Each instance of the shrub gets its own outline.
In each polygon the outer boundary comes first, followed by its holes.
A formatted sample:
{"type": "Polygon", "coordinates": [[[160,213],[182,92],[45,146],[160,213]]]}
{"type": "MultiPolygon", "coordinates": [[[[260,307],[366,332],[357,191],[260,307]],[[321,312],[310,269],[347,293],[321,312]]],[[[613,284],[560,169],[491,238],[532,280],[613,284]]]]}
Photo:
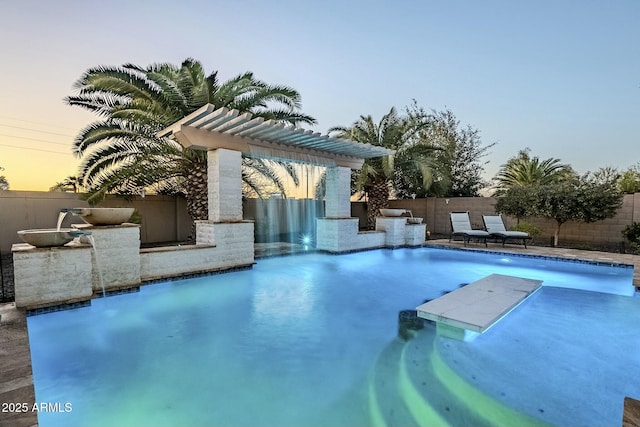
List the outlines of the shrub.
{"type": "Polygon", "coordinates": [[[635,253],[640,253],[640,223],[636,222],[626,227],[621,233],[629,240],[631,247],[635,253]]]}
{"type": "Polygon", "coordinates": [[[542,233],[542,229],[539,227],[531,223],[525,222],[521,222],[515,226],[511,228],[511,230],[516,231],[520,231],[529,233],[532,237],[534,237],[538,236],[542,233]]]}

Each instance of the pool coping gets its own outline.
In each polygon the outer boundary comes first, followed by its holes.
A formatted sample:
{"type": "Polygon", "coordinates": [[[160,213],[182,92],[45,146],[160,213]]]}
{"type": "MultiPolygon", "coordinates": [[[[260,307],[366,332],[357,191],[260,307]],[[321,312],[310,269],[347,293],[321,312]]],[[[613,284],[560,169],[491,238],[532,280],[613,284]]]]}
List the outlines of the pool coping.
{"type": "Polygon", "coordinates": [[[633,285],[640,291],[640,255],[626,254],[563,248],[556,248],[528,245],[527,249],[520,245],[514,244],[503,247],[501,243],[492,245],[491,243],[485,248],[483,243],[476,246],[472,243],[468,244],[465,248],[461,242],[453,241],[450,242],[446,239],[425,241],[424,247],[453,250],[477,252],[485,252],[495,254],[533,258],[547,259],[560,261],[591,264],[595,265],[628,268],[633,268],[633,285]]]}
{"type": "MultiPolygon", "coordinates": [[[[25,404],[31,409],[35,403],[35,391],[33,381],[31,359],[25,310],[16,308],[14,303],[0,304],[0,371],[2,375],[0,379],[0,402],[9,402],[25,404]]],[[[640,289],[640,256],[636,255],[557,248],[541,247],[529,245],[526,249],[519,245],[480,247],[474,247],[472,243],[464,248],[461,242],[449,242],[445,239],[428,241],[421,247],[500,253],[512,255],[529,256],[566,260],[577,262],[588,262],[603,265],[610,265],[634,267],[633,285],[640,289]]],[[[37,426],[37,413],[30,410],[26,412],[13,412],[0,422],[0,426],[9,425],[16,427],[31,426],[37,426]]]]}

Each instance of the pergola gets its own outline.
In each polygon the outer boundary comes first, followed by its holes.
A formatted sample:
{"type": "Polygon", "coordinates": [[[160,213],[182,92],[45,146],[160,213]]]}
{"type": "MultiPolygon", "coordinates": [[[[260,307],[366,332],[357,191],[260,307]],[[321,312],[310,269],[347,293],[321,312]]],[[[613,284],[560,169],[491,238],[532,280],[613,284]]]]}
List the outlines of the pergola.
{"type": "Polygon", "coordinates": [[[169,137],[177,141],[186,148],[205,150],[226,149],[243,152],[246,156],[269,158],[330,166],[339,166],[357,169],[361,167],[364,159],[394,154],[394,150],[348,140],[333,138],[310,130],[306,130],[258,117],[253,117],[251,113],[241,113],[237,110],[222,108],[215,109],[213,105],[209,104],[204,106],[158,133],[159,137],[169,137]]]}
{"type": "Polygon", "coordinates": [[[216,108],[208,104],[159,132],[156,136],[172,138],[186,148],[206,150],[208,158],[208,188],[209,220],[196,222],[196,242],[213,244],[216,224],[235,224],[239,227],[251,227],[251,233],[238,229],[239,234],[253,236],[253,223],[242,222],[241,162],[243,156],[274,159],[327,166],[325,209],[326,217],[317,220],[317,248],[336,252],[380,245],[377,241],[372,243],[358,238],[358,218],[351,218],[350,201],[350,179],[351,169],[360,169],[365,159],[394,154],[394,150],[337,138],[264,119],[225,108],[216,108]]]}

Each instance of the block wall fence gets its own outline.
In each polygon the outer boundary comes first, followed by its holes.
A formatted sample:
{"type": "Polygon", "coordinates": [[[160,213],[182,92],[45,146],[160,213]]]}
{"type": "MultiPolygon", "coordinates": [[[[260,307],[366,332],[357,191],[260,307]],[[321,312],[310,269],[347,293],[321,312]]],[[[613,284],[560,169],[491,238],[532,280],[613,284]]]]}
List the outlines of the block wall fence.
{"type": "MultiPolygon", "coordinates": [[[[451,199],[439,198],[430,198],[411,200],[390,200],[390,208],[399,208],[410,209],[415,217],[423,217],[428,229],[433,233],[440,235],[448,235],[451,230],[449,218],[449,213],[459,211],[469,211],[472,225],[476,228],[483,228],[482,215],[495,214],[496,199],[489,197],[460,197],[451,199]]],[[[622,231],[629,225],[635,222],[640,222],[640,193],[624,196],[622,206],[614,217],[593,223],[586,224],[575,222],[567,222],[562,225],[560,231],[560,244],[566,243],[592,245],[604,245],[613,246],[625,241],[622,231]]],[[[548,243],[553,236],[556,226],[555,221],[541,218],[530,218],[526,220],[542,229],[542,234],[535,239],[539,242],[548,243]]],[[[516,225],[516,218],[504,216],[505,224],[508,228],[516,225]]]]}
{"type": "MultiPolygon", "coordinates": [[[[72,193],[0,191],[0,254],[10,253],[12,243],[21,243],[17,230],[40,228],[54,228],[60,209],[74,207],[88,207],[86,202],[79,200],[78,195],[72,193]]],[[[185,198],[178,196],[159,196],[153,195],[129,200],[113,197],[107,198],[99,207],[135,207],[142,216],[140,239],[142,244],[149,244],[187,240],[191,232],[191,219],[187,213],[185,198]]],[[[483,214],[495,214],[495,199],[490,197],[459,197],[455,198],[432,198],[401,200],[390,200],[388,207],[410,209],[415,217],[423,217],[429,231],[437,235],[448,235],[450,231],[449,213],[456,211],[469,211],[472,225],[481,228],[483,214]]],[[[621,232],[628,225],[640,221],[640,193],[624,196],[623,204],[615,217],[590,224],[571,222],[563,224],[561,230],[561,242],[593,244],[617,244],[624,240],[621,232]]],[[[542,229],[541,241],[547,242],[555,230],[555,221],[533,218],[528,220],[542,229]]],[[[257,210],[262,208],[259,200],[243,200],[243,216],[245,220],[256,220],[257,210]]],[[[366,202],[351,202],[351,216],[359,219],[359,227],[364,228],[366,224],[366,202]]],[[[80,218],[69,215],[62,225],[67,228],[71,223],[83,223],[80,218]]],[[[504,217],[508,228],[516,224],[515,218],[504,217]]],[[[316,211],[323,216],[323,210],[320,206],[316,211]]],[[[285,204],[292,201],[282,200],[277,202],[285,204]]],[[[299,199],[300,204],[309,202],[299,199]]]]}

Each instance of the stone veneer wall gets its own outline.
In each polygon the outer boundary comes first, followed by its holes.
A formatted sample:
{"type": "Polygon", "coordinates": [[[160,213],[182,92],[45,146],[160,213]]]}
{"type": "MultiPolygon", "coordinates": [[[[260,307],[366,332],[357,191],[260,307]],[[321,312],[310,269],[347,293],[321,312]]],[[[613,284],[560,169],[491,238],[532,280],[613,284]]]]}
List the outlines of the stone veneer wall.
{"type": "Polygon", "coordinates": [[[35,248],[25,244],[15,244],[13,250],[15,293],[16,307],[37,308],[43,306],[75,302],[90,299],[93,293],[91,286],[92,269],[91,265],[91,248],[87,246],[48,248],[35,248]]]}
{"type": "Polygon", "coordinates": [[[350,189],[351,169],[343,167],[330,167],[326,169],[325,212],[327,218],[349,218],[351,213],[351,208],[349,200],[351,194],[350,189]]]}
{"type": "Polygon", "coordinates": [[[385,246],[390,247],[397,247],[405,245],[407,221],[405,217],[377,217],[375,227],[376,231],[385,232],[385,246]]]}
{"type": "Polygon", "coordinates": [[[141,280],[146,281],[195,273],[200,273],[253,265],[254,261],[253,231],[253,222],[221,223],[215,223],[211,221],[196,221],[197,244],[188,246],[144,249],[140,251],[140,274],[141,280]]]}
{"type": "Polygon", "coordinates": [[[106,291],[134,286],[140,284],[140,226],[132,224],[126,224],[117,226],[98,226],[80,227],[84,230],[91,231],[96,247],[96,251],[91,251],[92,275],[92,287],[95,292],[101,292],[103,283],[106,291]]]}
{"type": "Polygon", "coordinates": [[[316,245],[318,249],[337,253],[358,250],[368,248],[377,248],[385,246],[385,233],[380,231],[372,232],[358,232],[358,218],[337,219],[325,218],[319,218],[317,221],[317,241],[316,245]],[[350,238],[343,238],[347,236],[350,238]]]}
{"type": "Polygon", "coordinates": [[[208,164],[208,173],[207,177],[208,181],[208,208],[209,214],[208,219],[218,222],[233,221],[240,221],[243,219],[242,210],[242,174],[241,170],[242,156],[242,152],[224,149],[215,149],[207,152],[208,164]]]}
{"type": "Polygon", "coordinates": [[[210,221],[197,221],[198,245],[165,247],[140,250],[139,227],[131,224],[101,227],[81,227],[91,231],[97,251],[85,244],[51,248],[35,248],[26,244],[15,244],[12,249],[15,279],[15,298],[17,307],[36,308],[86,300],[101,292],[103,282],[106,291],[138,286],[143,281],[250,266],[254,264],[253,222],[217,223],[210,221]]]}

